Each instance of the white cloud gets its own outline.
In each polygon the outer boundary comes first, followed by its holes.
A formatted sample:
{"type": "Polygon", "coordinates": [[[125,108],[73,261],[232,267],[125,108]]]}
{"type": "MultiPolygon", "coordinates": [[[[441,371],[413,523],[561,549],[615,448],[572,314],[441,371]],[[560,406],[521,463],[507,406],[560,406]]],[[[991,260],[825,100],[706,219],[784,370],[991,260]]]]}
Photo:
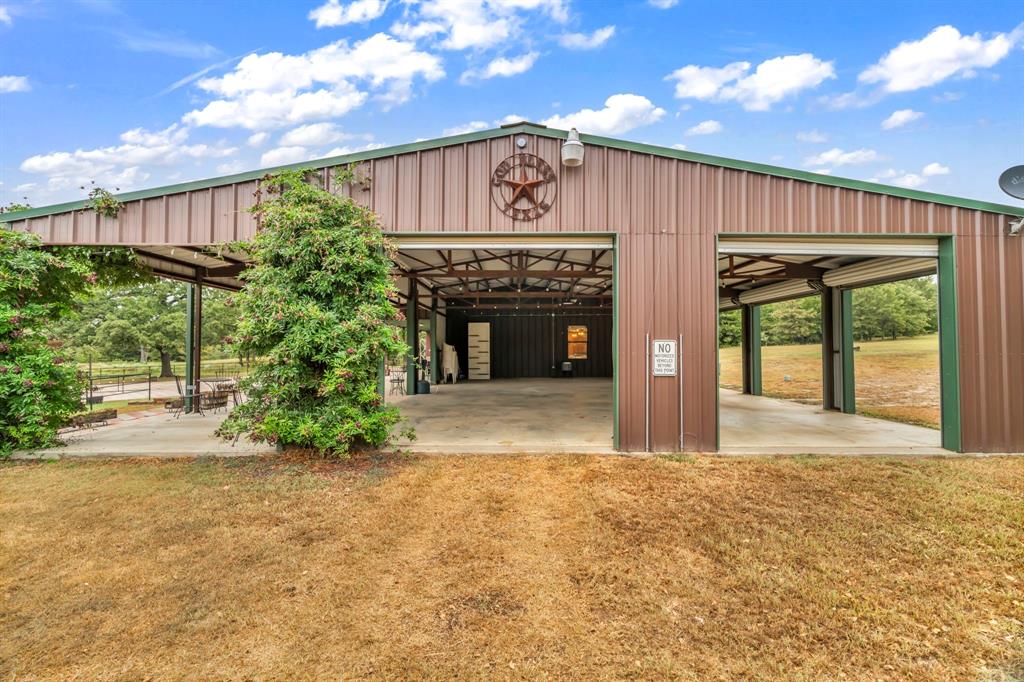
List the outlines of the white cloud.
{"type": "Polygon", "coordinates": [[[814,129],[814,130],[798,132],[795,136],[798,141],[810,143],[823,143],[828,140],[828,136],[820,131],[814,129]]]}
{"type": "Polygon", "coordinates": [[[430,82],[444,76],[440,58],[417,49],[412,43],[399,41],[381,32],[352,45],[341,40],[300,55],[286,55],[279,52],[247,55],[230,72],[221,77],[198,80],[201,89],[220,98],[186,114],[182,121],[196,126],[241,127],[258,130],[341,116],[363,104],[370,94],[358,88],[358,82],[378,91],[378,97],[388,103],[401,103],[411,96],[412,81],[418,77],[430,82]]]}
{"type": "Polygon", "coordinates": [[[388,4],[387,0],[356,0],[343,6],[339,0],[328,0],[326,3],[310,11],[308,15],[309,20],[315,21],[316,28],[335,27],[355,23],[364,23],[377,18],[383,14],[388,4]]]}
{"type": "Polygon", "coordinates": [[[676,80],[675,93],[676,98],[691,98],[706,100],[714,98],[726,83],[736,80],[748,71],[751,66],[749,62],[735,62],[720,68],[689,65],[678,69],[668,76],[665,80],[676,80]]]}
{"type": "Polygon", "coordinates": [[[911,189],[915,189],[925,185],[929,177],[950,174],[950,168],[937,162],[926,164],[920,173],[910,172],[890,168],[878,174],[870,179],[871,182],[882,182],[911,189]]]}
{"type": "Polygon", "coordinates": [[[679,0],[648,0],[648,4],[656,8],[661,9],[668,9],[673,7],[678,4],[679,0]]]}
{"type": "Polygon", "coordinates": [[[406,8],[407,16],[405,21],[396,22],[390,30],[400,37],[410,40],[421,40],[427,38],[437,38],[441,48],[455,50],[490,48],[521,36],[526,19],[542,22],[542,17],[525,17],[524,13],[542,14],[559,23],[564,23],[568,18],[567,3],[563,0],[488,0],[480,2],[465,0],[425,0],[419,3],[409,3],[406,8]]]}
{"type": "Polygon", "coordinates": [[[496,77],[509,77],[526,72],[532,67],[539,55],[534,51],[514,58],[499,57],[494,59],[482,70],[475,70],[471,69],[464,72],[460,78],[460,83],[466,84],[478,79],[484,80],[496,77]]]}
{"type": "Polygon", "coordinates": [[[0,94],[4,93],[25,92],[29,91],[31,87],[27,77],[23,76],[0,76],[0,94]]]}
{"type": "Polygon", "coordinates": [[[351,137],[340,130],[334,123],[323,122],[300,126],[285,133],[280,140],[280,145],[284,147],[293,146],[319,146],[331,144],[351,137]]]}
{"type": "Polygon", "coordinates": [[[281,146],[262,153],[260,162],[262,166],[278,166],[301,162],[315,158],[314,154],[309,151],[306,147],[300,146],[281,146]]]}
{"type": "Polygon", "coordinates": [[[762,62],[750,73],[751,63],[744,61],[731,63],[721,68],[689,65],[676,70],[665,79],[676,81],[675,93],[677,98],[688,98],[717,101],[736,101],[749,111],[767,111],[774,104],[803,90],[816,87],[826,80],[836,78],[833,63],[821,60],[809,53],[771,58],[762,62]]]}
{"type": "Polygon", "coordinates": [[[939,103],[946,103],[961,100],[964,96],[964,92],[946,91],[932,96],[932,101],[939,103]]]}
{"type": "Polygon", "coordinates": [[[118,40],[121,47],[136,52],[165,54],[170,56],[191,59],[207,59],[215,57],[221,54],[217,48],[209,44],[190,40],[182,35],[159,32],[136,28],[131,30],[121,31],[115,31],[114,35],[118,40]]]}
{"type": "Polygon", "coordinates": [[[530,120],[526,117],[518,114],[508,114],[497,121],[495,124],[499,126],[506,125],[517,123],[530,120]]]}
{"type": "Polygon", "coordinates": [[[580,33],[566,33],[559,36],[558,41],[563,48],[574,50],[586,50],[595,49],[603,45],[614,36],[616,28],[613,24],[597,29],[590,34],[580,33]]]}
{"type": "Polygon", "coordinates": [[[684,151],[687,149],[687,145],[679,143],[677,143],[672,145],[672,148],[677,150],[684,151]]]}
{"type": "Polygon", "coordinates": [[[245,170],[245,164],[239,160],[229,162],[217,165],[215,170],[222,175],[233,175],[241,172],[245,170]]]}
{"type": "Polygon", "coordinates": [[[13,24],[13,20],[9,11],[5,6],[0,6],[0,22],[9,26],[13,24]]]}
{"type": "Polygon", "coordinates": [[[607,98],[604,104],[604,108],[599,110],[585,109],[564,116],[556,115],[541,122],[547,126],[560,129],[576,128],[582,132],[597,134],[620,134],[641,126],[655,123],[664,116],[665,110],[656,106],[647,98],[636,94],[616,94],[607,98]]]}
{"type": "Polygon", "coordinates": [[[259,132],[251,135],[247,138],[247,142],[248,146],[255,148],[262,146],[269,138],[270,134],[266,132],[259,132]]]}
{"type": "Polygon", "coordinates": [[[693,136],[714,134],[722,131],[723,127],[721,123],[715,120],[705,120],[687,130],[685,134],[688,136],[693,136]]]}
{"type": "Polygon", "coordinates": [[[341,156],[363,151],[367,151],[382,148],[386,146],[384,143],[369,143],[359,147],[342,146],[331,149],[321,156],[325,158],[328,157],[341,156]]]}
{"type": "Polygon", "coordinates": [[[869,180],[871,182],[880,182],[912,189],[917,188],[925,184],[926,179],[917,173],[910,173],[900,170],[896,170],[890,168],[874,177],[869,180]]]}
{"type": "Polygon", "coordinates": [[[465,124],[443,129],[443,136],[449,136],[462,134],[486,129],[490,126],[484,121],[472,121],[465,124]]]}
{"type": "Polygon", "coordinates": [[[980,33],[964,36],[954,26],[944,25],[936,28],[920,40],[902,42],[883,56],[879,61],[862,72],[858,78],[860,82],[871,84],[880,83],[884,91],[890,93],[911,91],[936,84],[954,76],[973,77],[976,69],[992,67],[1007,56],[1024,34],[1024,25],[1018,27],[1009,33],[998,33],[986,41],[980,33]]]}
{"type": "Polygon", "coordinates": [[[807,157],[803,163],[807,166],[839,166],[860,164],[867,163],[879,160],[881,157],[875,150],[869,149],[861,149],[850,151],[845,151],[839,148],[833,148],[817,155],[807,157]]]}
{"type": "Polygon", "coordinates": [[[921,112],[910,109],[902,109],[895,111],[881,123],[881,127],[886,130],[890,130],[898,128],[920,119],[925,115],[921,112]]]}
{"type": "Polygon", "coordinates": [[[923,168],[922,173],[925,176],[929,176],[946,175],[950,173],[950,168],[937,162],[933,162],[928,164],[923,168]]]}
{"type": "Polygon", "coordinates": [[[41,174],[48,177],[47,191],[56,191],[95,182],[105,187],[129,188],[149,178],[149,174],[144,167],[170,166],[191,159],[222,158],[233,155],[238,149],[224,145],[186,144],[190,131],[175,124],[163,130],[157,131],[135,128],[122,133],[120,137],[122,144],[88,150],[79,149],[72,152],[56,152],[31,156],[21,163],[20,168],[23,172],[41,174]]]}

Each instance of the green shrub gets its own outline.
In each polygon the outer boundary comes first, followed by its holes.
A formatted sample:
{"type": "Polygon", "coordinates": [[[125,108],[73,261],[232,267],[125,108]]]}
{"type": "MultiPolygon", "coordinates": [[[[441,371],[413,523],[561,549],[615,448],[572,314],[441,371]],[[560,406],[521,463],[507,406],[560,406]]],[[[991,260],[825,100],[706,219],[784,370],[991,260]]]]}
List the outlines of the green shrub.
{"type": "MultiPolygon", "coordinates": [[[[235,300],[239,313],[235,353],[266,358],[241,384],[249,400],[234,409],[219,431],[229,439],[245,432],[253,441],[311,448],[323,454],[344,455],[363,444],[378,447],[387,443],[400,418],[396,409],[384,405],[377,388],[379,363],[383,358],[408,354],[400,328],[391,323],[403,318],[389,299],[395,292],[390,272],[395,248],[383,234],[374,214],[347,198],[335,196],[313,184],[315,178],[296,171],[265,178],[261,187],[275,189],[274,194],[261,197],[254,210],[261,223],[256,239],[245,245],[253,264],[244,274],[245,286],[235,300]]],[[[338,177],[339,184],[351,180],[351,174],[338,177]]]]}

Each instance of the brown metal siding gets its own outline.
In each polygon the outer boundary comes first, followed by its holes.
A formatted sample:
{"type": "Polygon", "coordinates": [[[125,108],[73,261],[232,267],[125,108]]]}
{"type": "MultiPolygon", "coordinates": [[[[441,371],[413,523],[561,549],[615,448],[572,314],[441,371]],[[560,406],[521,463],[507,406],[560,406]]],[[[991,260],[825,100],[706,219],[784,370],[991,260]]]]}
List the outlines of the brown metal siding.
{"type": "MultiPolygon", "coordinates": [[[[687,449],[714,450],[717,434],[715,235],[719,234],[956,234],[963,448],[980,451],[1023,451],[1024,439],[1024,238],[1007,238],[1005,216],[767,175],[588,144],[584,166],[570,170],[559,165],[560,141],[528,135],[527,151],[542,156],[561,176],[553,209],[535,223],[513,223],[491,201],[489,180],[495,165],[517,150],[512,135],[360,163],[358,172],[370,178],[369,186],[332,186],[330,168],[323,171],[327,186],[375,210],[387,231],[403,232],[619,232],[620,436],[623,449],[644,448],[645,333],[655,338],[684,338],[685,428],[687,449]]],[[[128,203],[117,219],[102,218],[88,210],[17,222],[14,227],[39,233],[47,243],[198,245],[251,238],[257,226],[250,212],[256,182],[249,182],[128,203]]],[[[652,377],[651,444],[658,450],[676,449],[679,429],[678,382],[652,377]]]]}

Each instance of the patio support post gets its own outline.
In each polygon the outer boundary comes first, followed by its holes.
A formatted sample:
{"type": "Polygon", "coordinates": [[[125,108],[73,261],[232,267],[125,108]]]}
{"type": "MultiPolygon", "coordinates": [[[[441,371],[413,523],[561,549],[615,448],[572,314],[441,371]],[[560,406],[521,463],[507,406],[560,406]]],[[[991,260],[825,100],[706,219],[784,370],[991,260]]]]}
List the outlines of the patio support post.
{"type": "Polygon", "coordinates": [[[840,306],[839,319],[841,328],[840,351],[840,358],[842,365],[842,412],[849,414],[855,414],[855,384],[853,327],[852,290],[844,289],[839,292],[839,302],[840,306]]]}
{"type": "MultiPolygon", "coordinates": [[[[195,282],[187,284],[186,297],[186,322],[185,359],[185,387],[192,387],[197,386],[201,378],[200,362],[201,358],[201,326],[202,304],[202,289],[201,278],[197,277],[195,282]]],[[[185,413],[192,413],[195,408],[192,397],[186,397],[184,408],[185,413]]],[[[197,391],[185,391],[189,393],[197,393],[197,391]]]]}
{"type": "Polygon", "coordinates": [[[762,395],[761,327],[760,314],[760,305],[743,305],[741,309],[741,325],[742,389],[744,394],[757,395],[762,395]]]}
{"type": "MultiPolygon", "coordinates": [[[[194,346],[195,331],[193,324],[194,317],[193,313],[195,301],[195,284],[189,283],[186,290],[186,327],[185,350],[185,378],[186,396],[192,394],[187,388],[192,385],[194,369],[193,364],[193,355],[192,350],[194,346]]],[[[184,400],[184,413],[192,413],[192,397],[185,397],[184,400]]]]}
{"type": "Polygon", "coordinates": [[[437,335],[438,311],[438,298],[436,290],[432,290],[429,326],[429,333],[431,349],[430,379],[431,383],[436,385],[440,379],[440,357],[438,352],[437,335]]]}
{"type": "Polygon", "coordinates": [[[409,347],[409,353],[407,359],[407,395],[416,395],[416,389],[418,350],[418,284],[416,278],[410,278],[406,314],[406,340],[409,347]]]}
{"type": "Polygon", "coordinates": [[[852,291],[827,286],[822,294],[821,318],[822,328],[823,409],[836,410],[851,414],[855,412],[855,395],[852,320],[852,291]]]}

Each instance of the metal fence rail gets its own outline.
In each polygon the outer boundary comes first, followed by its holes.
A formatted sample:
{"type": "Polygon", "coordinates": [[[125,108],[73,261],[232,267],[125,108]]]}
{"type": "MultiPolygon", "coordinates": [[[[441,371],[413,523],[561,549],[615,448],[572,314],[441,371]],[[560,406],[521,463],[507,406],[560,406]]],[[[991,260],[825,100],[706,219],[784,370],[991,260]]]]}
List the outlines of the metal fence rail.
{"type": "Polygon", "coordinates": [[[152,392],[153,374],[152,369],[141,371],[127,371],[109,370],[95,374],[90,370],[86,376],[87,382],[86,401],[91,412],[93,405],[101,403],[108,397],[144,393],[148,401],[152,401],[152,392]]]}

